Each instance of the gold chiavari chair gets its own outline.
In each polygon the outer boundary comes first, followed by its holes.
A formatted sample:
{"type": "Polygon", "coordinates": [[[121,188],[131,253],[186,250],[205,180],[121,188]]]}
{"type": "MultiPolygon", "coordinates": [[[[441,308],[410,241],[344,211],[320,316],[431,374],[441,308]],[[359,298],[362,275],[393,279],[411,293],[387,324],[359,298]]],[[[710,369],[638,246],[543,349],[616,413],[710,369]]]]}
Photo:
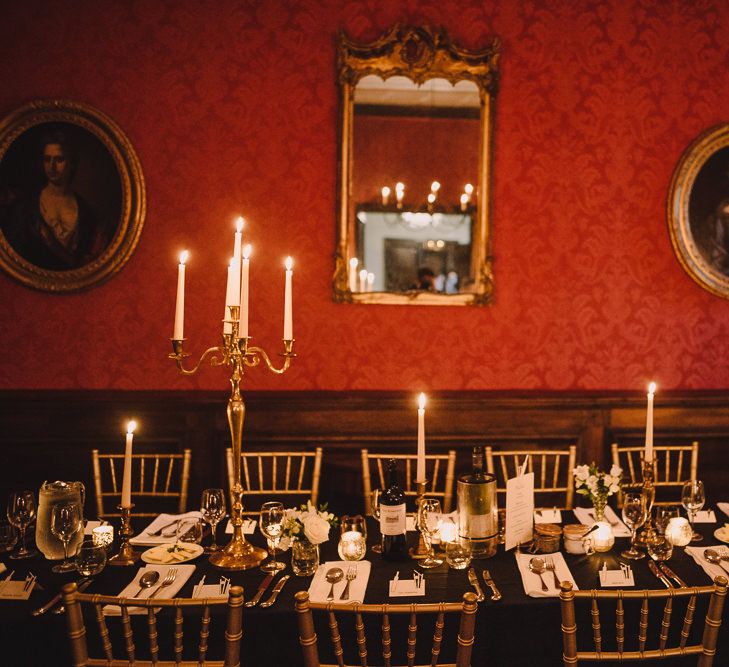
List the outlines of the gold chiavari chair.
{"type": "MultiPolygon", "coordinates": [[[[721,575],[714,579],[713,586],[683,588],[663,590],[608,590],[574,591],[571,582],[562,582],[560,591],[563,646],[563,663],[565,667],[577,664],[581,661],[639,661],[677,656],[699,655],[697,666],[702,667],[711,667],[715,654],[722,617],[722,611],[727,592],[727,579],[721,575]],[[594,651],[577,651],[576,602],[589,602],[594,651]],[[623,602],[640,600],[640,606],[636,649],[626,650],[625,616],[627,605],[623,602]],[[615,619],[615,640],[613,650],[608,650],[608,640],[602,633],[599,603],[603,600],[615,600],[615,612],[608,616],[615,619]],[[709,597],[701,643],[689,644],[697,600],[702,597],[709,597]],[[650,600],[664,601],[656,648],[649,648],[656,642],[648,642],[650,600]],[[673,615],[674,599],[689,598],[679,634],[670,630],[673,615]],[[674,636],[679,645],[669,647],[669,636],[674,636]]],[[[630,646],[633,636],[626,638],[630,646]]]]}
{"type": "MultiPolygon", "coordinates": [[[[132,496],[136,505],[134,512],[135,516],[148,517],[157,516],[160,510],[146,512],[144,507],[140,507],[140,499],[169,499],[170,503],[177,503],[169,509],[181,513],[186,512],[191,456],[191,450],[185,448],[182,454],[170,453],[148,454],[132,454],[132,496]]],[[[92,449],[92,458],[96,500],[98,516],[105,518],[121,516],[119,512],[106,511],[104,503],[105,498],[110,499],[112,506],[116,507],[120,500],[124,460],[124,454],[102,454],[96,449],[92,449]]]]}
{"type": "MultiPolygon", "coordinates": [[[[681,500],[681,489],[685,481],[697,479],[699,441],[694,441],[689,445],[654,445],[653,452],[654,486],[656,490],[656,498],[654,505],[680,504],[681,500]],[[672,497],[666,497],[665,489],[672,497]]],[[[622,494],[631,490],[639,490],[642,486],[643,480],[641,459],[644,453],[644,446],[621,446],[614,442],[611,446],[612,462],[623,469],[622,489],[618,495],[618,504],[622,507],[622,494]]]]}
{"type": "Polygon", "coordinates": [[[477,605],[475,593],[465,593],[461,603],[385,604],[380,605],[358,604],[344,607],[326,603],[311,603],[307,591],[301,591],[295,594],[295,609],[297,613],[299,636],[305,667],[335,667],[331,663],[320,663],[320,655],[312,610],[326,614],[334,656],[339,667],[345,667],[345,650],[342,641],[338,619],[342,619],[342,625],[353,619],[359,665],[368,665],[368,657],[365,619],[370,616],[380,621],[382,658],[386,667],[393,667],[392,635],[397,631],[391,623],[391,616],[407,615],[407,665],[415,665],[418,615],[422,618],[425,614],[435,617],[432,644],[429,651],[429,664],[445,667],[470,667],[474,640],[477,605]],[[439,663],[446,615],[460,615],[455,662],[439,663]]]}
{"type": "MultiPolygon", "coordinates": [[[[316,505],[318,498],[323,450],[319,446],[312,452],[291,451],[241,452],[241,482],[244,492],[244,500],[252,496],[269,500],[280,500],[284,497],[298,497],[301,501],[311,500],[312,504],[316,505]]],[[[226,458],[229,489],[233,487],[233,451],[229,447],[226,451],[226,458]]],[[[247,509],[242,513],[251,517],[259,512],[255,509],[247,509]]]]}
{"type": "Polygon", "coordinates": [[[225,667],[239,667],[242,630],[243,589],[239,586],[231,586],[228,598],[164,599],[151,599],[127,598],[78,593],[75,582],[63,586],[63,599],[66,609],[67,629],[74,667],[98,666],[163,667],[186,665],[225,667]],[[207,657],[210,645],[211,623],[211,606],[227,605],[226,631],[218,633],[220,638],[214,637],[216,642],[224,643],[224,659],[211,661],[207,657]],[[137,650],[129,611],[131,607],[146,609],[147,640],[151,660],[136,660],[137,650]],[[196,657],[189,656],[183,661],[183,641],[184,635],[183,610],[199,610],[199,638],[196,657]],[[160,659],[160,654],[167,654],[166,647],[160,648],[158,633],[158,620],[155,612],[157,608],[174,610],[174,645],[169,653],[175,656],[171,659],[160,659]],[[110,631],[102,610],[105,605],[115,605],[121,608],[120,619],[126,657],[115,657],[110,631]],[[82,605],[91,608],[96,621],[104,657],[90,658],[82,605]]]}
{"type": "MultiPolygon", "coordinates": [[[[400,470],[398,480],[406,496],[416,497],[415,479],[417,455],[413,455],[378,453],[372,454],[365,448],[361,452],[361,461],[365,511],[366,515],[372,515],[372,489],[371,466],[374,465],[380,490],[386,487],[385,476],[385,468],[388,460],[392,458],[405,464],[405,472],[404,479],[400,470]]],[[[448,454],[425,454],[426,474],[429,484],[426,492],[428,496],[442,498],[442,508],[444,513],[449,513],[452,508],[455,465],[456,454],[455,450],[448,450],[448,454]]]]}
{"type": "Polygon", "coordinates": [[[576,464],[576,445],[571,445],[565,449],[542,449],[494,450],[492,446],[486,446],[486,471],[496,476],[498,494],[506,494],[506,480],[516,476],[520,471],[525,459],[529,456],[527,472],[535,472],[535,499],[543,496],[545,505],[555,504],[547,502],[551,498],[555,498],[559,494],[565,494],[561,509],[572,509],[574,505],[574,489],[573,470],[576,464]]]}

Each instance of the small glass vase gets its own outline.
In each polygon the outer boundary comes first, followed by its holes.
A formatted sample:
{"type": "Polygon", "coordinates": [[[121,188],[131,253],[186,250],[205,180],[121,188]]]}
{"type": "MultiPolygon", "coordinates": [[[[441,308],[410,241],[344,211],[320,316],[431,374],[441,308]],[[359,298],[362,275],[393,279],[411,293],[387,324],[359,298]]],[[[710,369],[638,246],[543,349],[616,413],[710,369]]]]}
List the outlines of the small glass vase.
{"type": "Polygon", "coordinates": [[[292,544],[292,548],[291,563],[294,574],[298,576],[310,576],[314,574],[319,564],[319,546],[306,541],[295,540],[292,544]]]}
{"type": "Polygon", "coordinates": [[[605,521],[605,509],[607,505],[607,497],[592,497],[593,504],[596,523],[605,521]]]}

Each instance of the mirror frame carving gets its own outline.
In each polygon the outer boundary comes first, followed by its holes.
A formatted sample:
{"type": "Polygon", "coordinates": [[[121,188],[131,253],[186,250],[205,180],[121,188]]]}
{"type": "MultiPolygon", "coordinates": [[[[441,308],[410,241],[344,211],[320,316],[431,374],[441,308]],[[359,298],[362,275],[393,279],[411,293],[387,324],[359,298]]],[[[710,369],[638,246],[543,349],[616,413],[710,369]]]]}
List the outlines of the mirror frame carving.
{"type": "Polygon", "coordinates": [[[356,44],[341,31],[339,37],[337,70],[341,104],[340,131],[337,244],[333,282],[334,302],[359,303],[428,305],[487,305],[493,303],[493,280],[490,225],[491,195],[491,175],[494,105],[499,79],[500,40],[496,38],[486,47],[478,51],[470,51],[456,47],[443,28],[419,27],[396,25],[370,44],[356,44]],[[350,220],[353,149],[354,90],[360,79],[371,73],[385,79],[396,75],[405,76],[417,84],[433,78],[443,78],[453,83],[462,80],[470,80],[476,84],[480,98],[479,163],[477,186],[478,197],[471,242],[471,263],[474,282],[468,291],[448,295],[414,290],[406,292],[350,292],[348,278],[348,258],[355,256],[354,218],[350,220]]]}

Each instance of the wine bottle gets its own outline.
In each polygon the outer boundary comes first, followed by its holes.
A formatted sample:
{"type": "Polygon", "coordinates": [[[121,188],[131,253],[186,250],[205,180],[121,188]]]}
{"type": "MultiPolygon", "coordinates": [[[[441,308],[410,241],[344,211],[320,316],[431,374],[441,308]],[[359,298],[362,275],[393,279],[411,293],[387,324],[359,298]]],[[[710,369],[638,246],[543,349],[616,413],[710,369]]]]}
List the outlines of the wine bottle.
{"type": "Polygon", "coordinates": [[[406,523],[406,512],[405,495],[398,485],[395,459],[390,459],[387,466],[386,488],[380,495],[380,530],[382,538],[382,555],[385,560],[399,560],[407,558],[406,523]]]}

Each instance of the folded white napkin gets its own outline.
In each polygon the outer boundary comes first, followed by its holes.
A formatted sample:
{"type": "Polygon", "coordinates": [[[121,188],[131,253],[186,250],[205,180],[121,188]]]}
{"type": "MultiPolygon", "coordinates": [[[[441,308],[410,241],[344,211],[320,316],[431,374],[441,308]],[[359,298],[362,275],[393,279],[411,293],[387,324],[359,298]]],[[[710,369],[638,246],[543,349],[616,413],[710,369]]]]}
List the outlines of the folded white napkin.
{"type": "MultiPolygon", "coordinates": [[[[631,532],[628,528],[619,518],[612,508],[608,506],[605,509],[605,518],[607,522],[611,524],[612,532],[615,537],[631,537],[631,532]]],[[[593,508],[575,508],[574,513],[577,519],[584,525],[593,525],[595,522],[595,514],[593,508]]]]}
{"type": "Polygon", "coordinates": [[[561,553],[556,553],[535,556],[531,554],[515,553],[518,568],[521,575],[523,586],[527,595],[533,597],[558,597],[560,592],[554,581],[554,577],[551,571],[546,570],[542,576],[548,587],[547,591],[542,590],[541,576],[529,570],[529,563],[531,559],[537,557],[544,560],[553,559],[557,576],[560,581],[572,581],[574,591],[579,589],[561,553]]]}
{"type": "Polygon", "coordinates": [[[717,502],[717,507],[728,516],[729,516],[729,503],[725,502],[717,502]]]}
{"type": "Polygon", "coordinates": [[[697,511],[694,518],[694,523],[716,523],[717,519],[713,510],[709,509],[710,510],[705,510],[697,511]]]}
{"type": "Polygon", "coordinates": [[[103,523],[100,521],[94,521],[90,520],[86,522],[84,528],[84,535],[92,535],[93,529],[101,525],[103,523]]]}
{"type": "Polygon", "coordinates": [[[365,560],[361,561],[329,561],[318,566],[309,588],[309,597],[311,602],[326,603],[331,586],[326,580],[326,574],[330,569],[338,567],[346,574],[350,567],[356,567],[357,575],[355,579],[351,580],[349,590],[349,600],[339,600],[347,582],[345,577],[334,585],[334,603],[342,605],[354,603],[363,603],[371,568],[371,562],[365,560]]]}
{"type": "MultiPolygon", "coordinates": [[[[257,521],[253,519],[247,518],[243,518],[242,530],[243,534],[253,534],[255,531],[257,525],[257,521]]],[[[233,534],[233,526],[231,521],[229,520],[226,525],[225,532],[227,534],[233,534]]]]}
{"type": "MultiPolygon", "coordinates": [[[[119,597],[132,597],[137,593],[136,597],[142,599],[149,598],[158,588],[167,575],[170,569],[177,569],[176,576],[173,583],[160,589],[154,598],[173,598],[192,575],[196,568],[194,565],[185,564],[171,565],[153,564],[139,569],[131,582],[120,592],[119,597]],[[139,592],[140,587],[138,582],[143,575],[150,570],[157,570],[160,574],[159,579],[154,585],[139,592]]],[[[117,616],[121,615],[121,608],[115,605],[106,605],[103,610],[104,615],[117,616]]],[[[129,608],[129,614],[147,614],[146,608],[136,608],[129,608]]]]}
{"type": "Polygon", "coordinates": [[[177,521],[188,519],[199,519],[203,517],[199,511],[193,511],[182,514],[161,514],[150,523],[140,534],[133,537],[129,540],[131,545],[140,546],[151,546],[174,543],[176,540],[177,521]],[[150,534],[165,526],[169,526],[157,535],[150,535],[150,534]]]}
{"type": "Polygon", "coordinates": [[[562,518],[560,510],[554,509],[536,508],[534,512],[534,519],[536,524],[554,523],[558,524],[562,522],[562,518]]]}
{"type": "MultiPolygon", "coordinates": [[[[727,569],[718,564],[712,564],[705,559],[704,554],[705,546],[695,547],[687,546],[685,550],[702,568],[709,576],[712,581],[715,577],[720,575],[725,577],[729,577],[728,568],[729,570],[729,561],[723,561],[724,565],[727,569]]],[[[721,555],[725,556],[729,556],[729,547],[723,545],[719,546],[710,547],[721,555]]]]}

